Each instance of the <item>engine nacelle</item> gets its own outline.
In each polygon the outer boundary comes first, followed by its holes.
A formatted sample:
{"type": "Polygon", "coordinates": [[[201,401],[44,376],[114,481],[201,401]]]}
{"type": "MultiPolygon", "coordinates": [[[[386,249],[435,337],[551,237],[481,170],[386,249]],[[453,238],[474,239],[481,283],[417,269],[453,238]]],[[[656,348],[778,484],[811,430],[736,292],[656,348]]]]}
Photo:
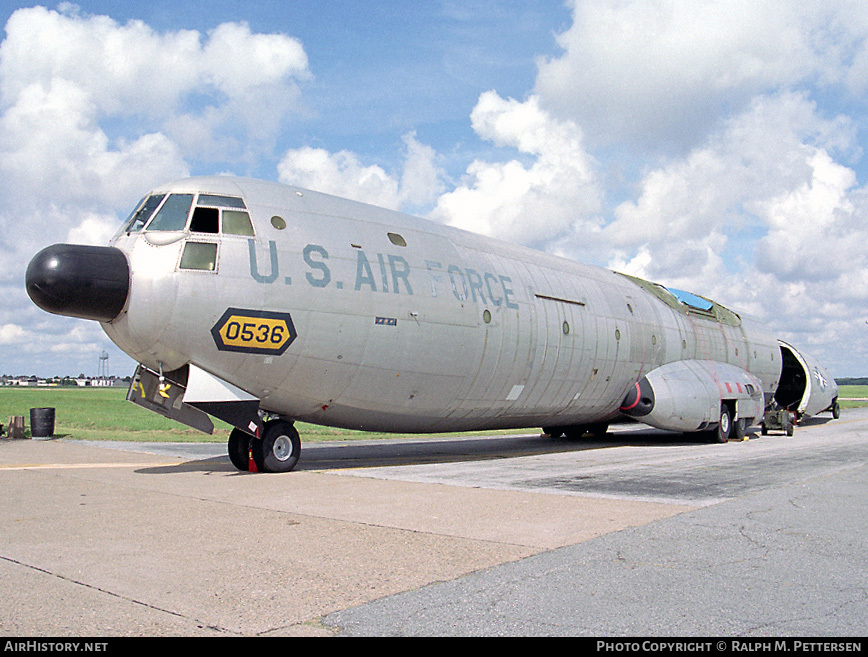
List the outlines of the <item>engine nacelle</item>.
{"type": "Polygon", "coordinates": [[[684,432],[702,431],[714,426],[720,421],[722,403],[729,405],[733,420],[744,420],[745,427],[757,422],[762,418],[764,409],[764,395],[761,381],[745,370],[733,365],[711,361],[687,360],[670,363],[653,370],[635,384],[634,388],[629,391],[620,409],[624,413],[648,425],[665,430],[684,432]]]}

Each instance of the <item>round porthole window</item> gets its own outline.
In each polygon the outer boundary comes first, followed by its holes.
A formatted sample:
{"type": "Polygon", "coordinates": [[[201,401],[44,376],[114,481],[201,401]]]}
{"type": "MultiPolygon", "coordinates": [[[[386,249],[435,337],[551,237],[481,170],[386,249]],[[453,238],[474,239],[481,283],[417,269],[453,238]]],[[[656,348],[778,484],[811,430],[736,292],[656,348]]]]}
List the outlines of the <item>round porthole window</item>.
{"type": "Polygon", "coordinates": [[[490,323],[492,318],[490,311],[487,308],[483,313],[483,319],[485,323],[490,323]]]}
{"type": "Polygon", "coordinates": [[[568,322],[564,320],[562,327],[562,328],[564,335],[568,335],[570,331],[570,327],[568,322]]]}
{"type": "Polygon", "coordinates": [[[271,223],[274,228],[278,230],[282,230],[286,228],[286,221],[282,217],[278,216],[273,216],[271,219],[271,223]]]}

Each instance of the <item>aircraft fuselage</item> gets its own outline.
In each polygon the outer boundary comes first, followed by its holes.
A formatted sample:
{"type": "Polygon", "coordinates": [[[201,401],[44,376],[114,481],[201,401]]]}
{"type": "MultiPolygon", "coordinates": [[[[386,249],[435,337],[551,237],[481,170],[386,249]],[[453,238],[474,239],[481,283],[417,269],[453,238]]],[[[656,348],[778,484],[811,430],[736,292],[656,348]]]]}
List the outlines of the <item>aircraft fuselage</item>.
{"type": "Polygon", "coordinates": [[[192,178],[153,191],[111,243],[129,262],[129,284],[122,312],[111,318],[78,313],[99,320],[108,335],[127,354],[156,373],[195,367],[259,400],[259,409],[287,418],[326,425],[378,431],[431,432],[524,427],[571,427],[606,422],[632,410],[631,393],[652,392],[642,418],[664,429],[699,430],[716,424],[721,403],[731,400],[731,418],[757,422],[779,386],[783,359],[778,340],[732,311],[700,297],[685,298],[654,284],[395,212],[294,187],[228,177],[192,178]],[[713,400],[693,399],[698,380],[713,400]]]}

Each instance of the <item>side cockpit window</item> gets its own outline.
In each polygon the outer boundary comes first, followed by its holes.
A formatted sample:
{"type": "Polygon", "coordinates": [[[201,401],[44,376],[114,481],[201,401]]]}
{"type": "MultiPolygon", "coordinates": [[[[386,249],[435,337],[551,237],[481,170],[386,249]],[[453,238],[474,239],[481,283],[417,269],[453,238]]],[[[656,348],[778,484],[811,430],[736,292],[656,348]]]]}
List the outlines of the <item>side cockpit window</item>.
{"type": "Polygon", "coordinates": [[[165,194],[151,195],[142,200],[128,218],[124,227],[123,232],[129,233],[141,231],[156,209],[165,197],[165,194]]]}
{"type": "Polygon", "coordinates": [[[253,227],[248,212],[244,211],[226,210],[222,210],[223,224],[223,232],[227,234],[247,236],[254,236],[253,227]]]}
{"type": "Polygon", "coordinates": [[[216,270],[218,244],[209,242],[200,242],[188,241],[184,246],[184,248],[179,265],[179,269],[210,271],[212,272],[216,270]]]}

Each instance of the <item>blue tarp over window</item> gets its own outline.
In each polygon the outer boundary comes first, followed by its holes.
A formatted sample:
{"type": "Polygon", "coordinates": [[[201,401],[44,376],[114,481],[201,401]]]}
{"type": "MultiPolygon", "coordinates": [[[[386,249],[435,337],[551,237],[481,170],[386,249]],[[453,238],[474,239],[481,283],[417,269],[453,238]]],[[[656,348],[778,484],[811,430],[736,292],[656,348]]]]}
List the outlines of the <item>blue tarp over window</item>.
{"type": "Polygon", "coordinates": [[[667,288],[679,301],[693,308],[704,311],[710,311],[713,307],[713,303],[705,299],[685,291],[671,288],[667,288]]]}

